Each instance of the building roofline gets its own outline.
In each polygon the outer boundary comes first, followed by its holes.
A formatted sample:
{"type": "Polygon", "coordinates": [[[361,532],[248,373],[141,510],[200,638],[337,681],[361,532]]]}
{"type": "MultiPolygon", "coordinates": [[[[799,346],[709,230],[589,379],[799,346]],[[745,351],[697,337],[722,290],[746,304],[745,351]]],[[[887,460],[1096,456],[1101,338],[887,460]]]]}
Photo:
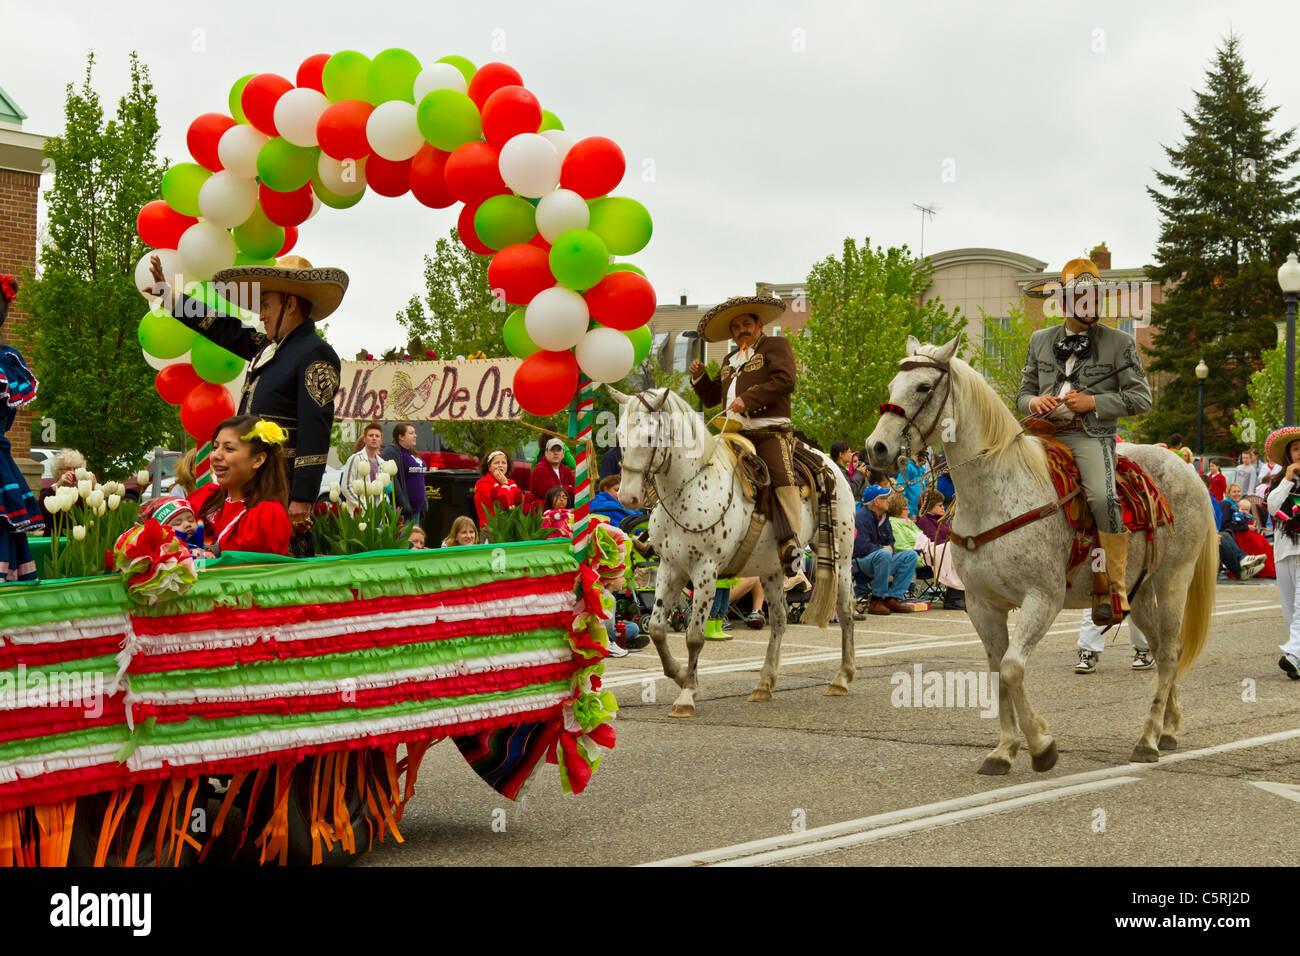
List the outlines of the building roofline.
{"type": "Polygon", "coordinates": [[[944,251],[927,256],[926,260],[935,270],[964,264],[993,262],[1011,267],[1019,273],[1040,273],[1046,268],[1047,263],[1029,256],[1002,249],[972,247],[944,251]]]}

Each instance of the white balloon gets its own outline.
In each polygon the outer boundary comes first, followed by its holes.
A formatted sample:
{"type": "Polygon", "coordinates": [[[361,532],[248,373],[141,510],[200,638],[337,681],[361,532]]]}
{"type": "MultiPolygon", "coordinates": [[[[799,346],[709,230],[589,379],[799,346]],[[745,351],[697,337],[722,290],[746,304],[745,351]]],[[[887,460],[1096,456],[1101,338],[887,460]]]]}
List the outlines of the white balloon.
{"type": "Polygon", "coordinates": [[[218,144],[218,156],[225,170],[237,176],[250,177],[257,175],[257,155],[263,147],[271,138],[248,124],[238,124],[222,134],[218,144]]]}
{"type": "Polygon", "coordinates": [[[561,158],[554,146],[544,137],[535,133],[522,133],[513,137],[502,147],[499,157],[499,168],[503,181],[515,192],[522,196],[532,198],[541,197],[553,191],[559,182],[561,167],[561,158]]]}
{"type": "Polygon", "coordinates": [[[398,100],[383,102],[374,109],[367,120],[366,136],[375,154],[390,161],[403,161],[414,157],[425,142],[418,126],[416,108],[413,104],[398,100]]]}
{"type": "Polygon", "coordinates": [[[307,218],[309,220],[317,215],[323,205],[319,197],[313,192],[312,197],[313,203],[312,210],[307,218]]]}
{"type": "Polygon", "coordinates": [[[320,116],[330,103],[323,93],[309,87],[300,87],[289,90],[278,99],[274,108],[273,118],[276,129],[283,138],[295,146],[314,147],[318,145],[316,126],[320,116]]]}
{"type": "Polygon", "coordinates": [[[237,251],[235,241],[229,232],[210,222],[201,221],[185,231],[178,245],[178,250],[185,275],[189,280],[202,281],[209,279],[217,272],[233,265],[237,251]]]}
{"type": "Polygon", "coordinates": [[[146,363],[151,367],[160,371],[165,368],[173,365],[191,363],[191,352],[188,350],[180,356],[168,359],[162,359],[154,357],[142,349],[142,355],[146,363]]]}
{"type": "Polygon", "coordinates": [[[536,208],[535,219],[538,230],[545,240],[552,243],[565,232],[577,229],[587,229],[590,219],[590,210],[584,198],[576,192],[565,189],[558,189],[542,197],[536,208]]]}
{"type": "MultiPolygon", "coordinates": [[[[164,277],[169,286],[178,287],[183,285],[183,280],[180,257],[175,249],[157,249],[148,251],[138,262],[134,272],[135,285],[137,289],[142,290],[147,286],[152,286],[153,282],[150,259],[155,255],[159,257],[164,277]]],[[[153,307],[160,301],[160,297],[146,295],[141,291],[153,307]]]]}
{"type": "Polygon", "coordinates": [[[255,179],[236,175],[228,171],[220,171],[209,177],[200,189],[198,199],[201,214],[208,221],[225,229],[231,229],[242,224],[252,215],[258,200],[258,185],[255,179]]]}
{"type": "Polygon", "coordinates": [[[554,351],[568,350],[580,342],[587,330],[590,316],[585,299],[578,293],[558,285],[538,293],[526,306],[524,321],[529,337],[541,348],[554,351]]]}
{"type": "Polygon", "coordinates": [[[581,370],[593,381],[607,383],[619,381],[628,375],[633,366],[635,358],[634,346],[628,336],[617,330],[605,327],[598,327],[587,331],[575,349],[575,357],[581,370]]]}
{"type": "Polygon", "coordinates": [[[575,142],[572,136],[564,130],[554,129],[543,131],[540,135],[550,142],[556,149],[559,154],[562,161],[575,142]]]}
{"type": "Polygon", "coordinates": [[[366,158],[359,160],[338,160],[321,152],[318,162],[318,171],[321,182],[327,190],[342,196],[349,196],[360,192],[366,188],[365,164],[366,158]]]}
{"type": "Polygon", "coordinates": [[[430,92],[437,89],[452,89],[462,93],[467,93],[467,85],[464,76],[458,68],[446,63],[435,63],[423,69],[414,82],[414,100],[417,104],[430,92]]]}

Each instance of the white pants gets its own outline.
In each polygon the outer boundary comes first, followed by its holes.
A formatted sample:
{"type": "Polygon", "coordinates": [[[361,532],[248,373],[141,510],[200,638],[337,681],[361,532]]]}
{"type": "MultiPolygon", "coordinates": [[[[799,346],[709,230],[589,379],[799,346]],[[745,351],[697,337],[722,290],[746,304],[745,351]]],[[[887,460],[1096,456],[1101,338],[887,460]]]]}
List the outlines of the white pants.
{"type": "Polygon", "coordinates": [[[1300,656],[1300,620],[1295,613],[1296,608],[1300,603],[1300,555],[1293,554],[1275,561],[1276,573],[1276,582],[1283,614],[1284,623],[1288,630],[1288,639],[1285,644],[1279,646],[1284,653],[1300,656]]]}
{"type": "MultiPolygon", "coordinates": [[[[1091,608],[1085,608],[1083,612],[1082,624],[1078,640],[1078,648],[1100,654],[1104,649],[1103,629],[1093,623],[1092,618],[1091,608]]],[[[1149,646],[1147,640],[1130,616],[1126,621],[1129,628],[1130,640],[1136,650],[1148,650],[1149,646]]]]}

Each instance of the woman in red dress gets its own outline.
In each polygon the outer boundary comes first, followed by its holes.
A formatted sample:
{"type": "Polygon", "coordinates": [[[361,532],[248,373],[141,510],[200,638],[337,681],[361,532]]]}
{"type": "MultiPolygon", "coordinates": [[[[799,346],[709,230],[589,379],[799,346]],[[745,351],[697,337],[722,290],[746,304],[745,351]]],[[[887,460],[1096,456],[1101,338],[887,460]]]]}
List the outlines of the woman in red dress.
{"type": "Polygon", "coordinates": [[[287,511],[288,487],[284,472],[281,446],[287,435],[277,424],[250,415],[232,417],[220,423],[215,430],[209,462],[215,482],[198,489],[189,499],[196,515],[205,525],[205,539],[211,551],[245,551],[287,555],[292,531],[287,511]]]}
{"type": "Polygon", "coordinates": [[[486,528],[488,517],[499,508],[507,508],[523,504],[523,492],[508,476],[508,472],[510,459],[504,451],[497,448],[486,455],[480,468],[481,476],[475,486],[474,497],[476,509],[479,519],[480,527],[486,528]]]}

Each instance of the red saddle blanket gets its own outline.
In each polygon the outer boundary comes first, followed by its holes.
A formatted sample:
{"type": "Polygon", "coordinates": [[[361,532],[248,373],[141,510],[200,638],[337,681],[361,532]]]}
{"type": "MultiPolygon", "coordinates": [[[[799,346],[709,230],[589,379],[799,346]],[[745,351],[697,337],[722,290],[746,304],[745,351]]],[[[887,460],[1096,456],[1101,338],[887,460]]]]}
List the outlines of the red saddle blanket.
{"type": "MultiPolygon", "coordinates": [[[[1138,464],[1124,457],[1117,457],[1116,484],[1123,506],[1123,519],[1129,532],[1143,532],[1148,542],[1153,538],[1156,527],[1173,523],[1172,510],[1150,477],[1138,464]]],[[[1081,488],[1079,493],[1063,506],[1068,522],[1075,531],[1075,538],[1071,552],[1067,573],[1071,573],[1088,558],[1095,541],[1095,523],[1081,488]]],[[[1051,477],[1058,495],[1063,498],[1080,487],[1081,479],[1069,449],[1058,441],[1044,439],[1051,477]]]]}

